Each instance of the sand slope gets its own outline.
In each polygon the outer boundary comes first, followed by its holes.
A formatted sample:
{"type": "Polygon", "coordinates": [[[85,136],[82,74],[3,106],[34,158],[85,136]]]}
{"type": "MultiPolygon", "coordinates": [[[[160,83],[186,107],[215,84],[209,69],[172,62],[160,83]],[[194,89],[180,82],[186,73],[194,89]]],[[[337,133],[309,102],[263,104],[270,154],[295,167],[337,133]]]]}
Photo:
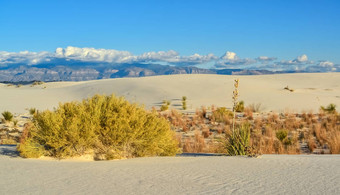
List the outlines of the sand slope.
{"type": "Polygon", "coordinates": [[[311,73],[307,74],[293,74],[271,75],[247,76],[211,75],[178,75],[131,78],[100,80],[81,82],[63,82],[49,83],[33,87],[25,86],[18,88],[0,84],[0,111],[7,110],[20,113],[25,112],[25,108],[35,107],[39,109],[50,109],[58,105],[58,102],[62,102],[82,99],[93,95],[97,93],[102,94],[109,94],[114,93],[120,96],[125,96],[128,100],[143,104],[150,109],[153,106],[159,106],[163,99],[171,100],[173,108],[181,108],[181,96],[188,96],[187,100],[188,108],[194,110],[202,105],[209,106],[213,105],[231,107],[231,99],[233,88],[233,82],[234,78],[240,78],[240,100],[244,100],[246,104],[255,103],[260,103],[264,106],[264,111],[274,111],[279,112],[287,109],[297,112],[313,110],[317,111],[321,105],[327,105],[330,103],[334,103],[340,106],[340,73],[311,73]],[[294,89],[294,92],[290,92],[282,88],[288,86],[294,89]]]}
{"type": "Polygon", "coordinates": [[[140,158],[116,161],[90,162],[48,161],[29,159],[22,159],[18,157],[10,157],[8,151],[13,149],[12,147],[0,146],[0,157],[0,194],[340,194],[340,155],[324,155],[320,156],[310,155],[264,155],[260,158],[230,157],[162,157],[140,158]],[[3,149],[8,152],[5,156],[3,149]]]}

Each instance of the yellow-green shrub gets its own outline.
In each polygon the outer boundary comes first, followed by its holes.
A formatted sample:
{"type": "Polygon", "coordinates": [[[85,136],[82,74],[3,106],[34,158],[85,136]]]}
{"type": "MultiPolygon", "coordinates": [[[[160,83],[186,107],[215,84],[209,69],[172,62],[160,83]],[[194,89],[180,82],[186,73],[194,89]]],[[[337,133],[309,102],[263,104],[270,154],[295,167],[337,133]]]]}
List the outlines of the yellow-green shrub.
{"type": "Polygon", "coordinates": [[[174,137],[174,132],[170,130],[170,125],[165,119],[161,118],[154,112],[149,112],[135,104],[131,104],[123,98],[118,98],[114,96],[95,95],[94,97],[79,102],[75,102],[60,104],[58,108],[53,111],[45,111],[36,113],[33,118],[34,126],[30,129],[27,137],[18,148],[22,156],[27,157],[36,157],[28,152],[31,145],[44,147],[44,155],[61,158],[86,154],[91,151],[96,155],[104,156],[104,159],[121,158],[161,155],[175,155],[178,150],[178,144],[174,137]]]}
{"type": "Polygon", "coordinates": [[[212,112],[212,117],[215,121],[220,122],[225,122],[226,119],[233,117],[233,112],[224,107],[220,107],[218,108],[212,112]]]}

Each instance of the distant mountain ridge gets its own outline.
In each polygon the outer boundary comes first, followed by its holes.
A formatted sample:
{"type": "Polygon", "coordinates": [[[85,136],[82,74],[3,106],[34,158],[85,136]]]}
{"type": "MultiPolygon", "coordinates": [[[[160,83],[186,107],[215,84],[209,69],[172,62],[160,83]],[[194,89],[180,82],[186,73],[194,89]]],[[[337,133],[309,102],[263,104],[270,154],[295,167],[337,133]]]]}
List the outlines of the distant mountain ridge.
{"type": "Polygon", "coordinates": [[[264,74],[287,73],[285,72],[276,72],[265,70],[228,69],[206,69],[189,66],[183,67],[154,64],[128,64],[112,65],[110,64],[92,65],[88,62],[83,64],[77,64],[65,66],[61,65],[45,64],[31,66],[25,65],[8,67],[0,69],[0,82],[22,82],[43,81],[47,82],[52,81],[81,81],[102,79],[130,77],[139,77],[161,75],[184,74],[212,74],[235,75],[255,75],[264,74]]]}

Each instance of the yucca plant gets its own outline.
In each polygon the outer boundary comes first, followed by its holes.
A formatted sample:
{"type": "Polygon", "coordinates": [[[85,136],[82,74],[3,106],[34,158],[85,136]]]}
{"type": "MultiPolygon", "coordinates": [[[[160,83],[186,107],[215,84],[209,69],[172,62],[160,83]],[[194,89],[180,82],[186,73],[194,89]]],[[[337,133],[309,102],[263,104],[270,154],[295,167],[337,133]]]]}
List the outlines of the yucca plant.
{"type": "Polygon", "coordinates": [[[182,98],[182,109],[185,110],[187,109],[187,105],[186,102],[187,98],[188,97],[184,96],[182,98]]]}
{"type": "Polygon", "coordinates": [[[242,125],[234,131],[233,136],[231,136],[228,138],[226,147],[228,154],[232,156],[241,155],[247,155],[249,154],[249,150],[250,132],[250,125],[248,124],[244,124],[242,125]]]}
{"type": "Polygon", "coordinates": [[[9,122],[13,120],[13,114],[12,113],[8,111],[4,111],[2,114],[3,118],[4,118],[5,122],[9,122]]]}
{"type": "Polygon", "coordinates": [[[34,115],[37,111],[37,109],[35,108],[30,108],[29,111],[30,115],[34,115]]]}

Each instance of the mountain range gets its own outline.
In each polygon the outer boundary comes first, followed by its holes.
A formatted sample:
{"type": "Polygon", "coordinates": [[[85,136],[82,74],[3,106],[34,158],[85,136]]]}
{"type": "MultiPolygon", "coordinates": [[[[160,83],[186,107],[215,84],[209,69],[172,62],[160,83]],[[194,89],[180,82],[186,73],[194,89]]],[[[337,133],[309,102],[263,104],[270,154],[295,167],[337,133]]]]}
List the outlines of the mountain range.
{"type": "Polygon", "coordinates": [[[276,72],[265,70],[230,69],[206,69],[190,66],[184,67],[154,64],[121,64],[117,65],[107,64],[99,64],[91,65],[91,63],[74,63],[76,64],[66,66],[62,65],[47,64],[43,64],[31,66],[27,65],[19,65],[0,68],[0,82],[5,82],[16,83],[23,82],[42,81],[46,82],[55,81],[81,81],[102,79],[130,77],[139,77],[160,75],[183,74],[212,74],[235,75],[252,75],[267,74],[288,73],[292,73],[292,71],[286,71],[276,72]]]}

